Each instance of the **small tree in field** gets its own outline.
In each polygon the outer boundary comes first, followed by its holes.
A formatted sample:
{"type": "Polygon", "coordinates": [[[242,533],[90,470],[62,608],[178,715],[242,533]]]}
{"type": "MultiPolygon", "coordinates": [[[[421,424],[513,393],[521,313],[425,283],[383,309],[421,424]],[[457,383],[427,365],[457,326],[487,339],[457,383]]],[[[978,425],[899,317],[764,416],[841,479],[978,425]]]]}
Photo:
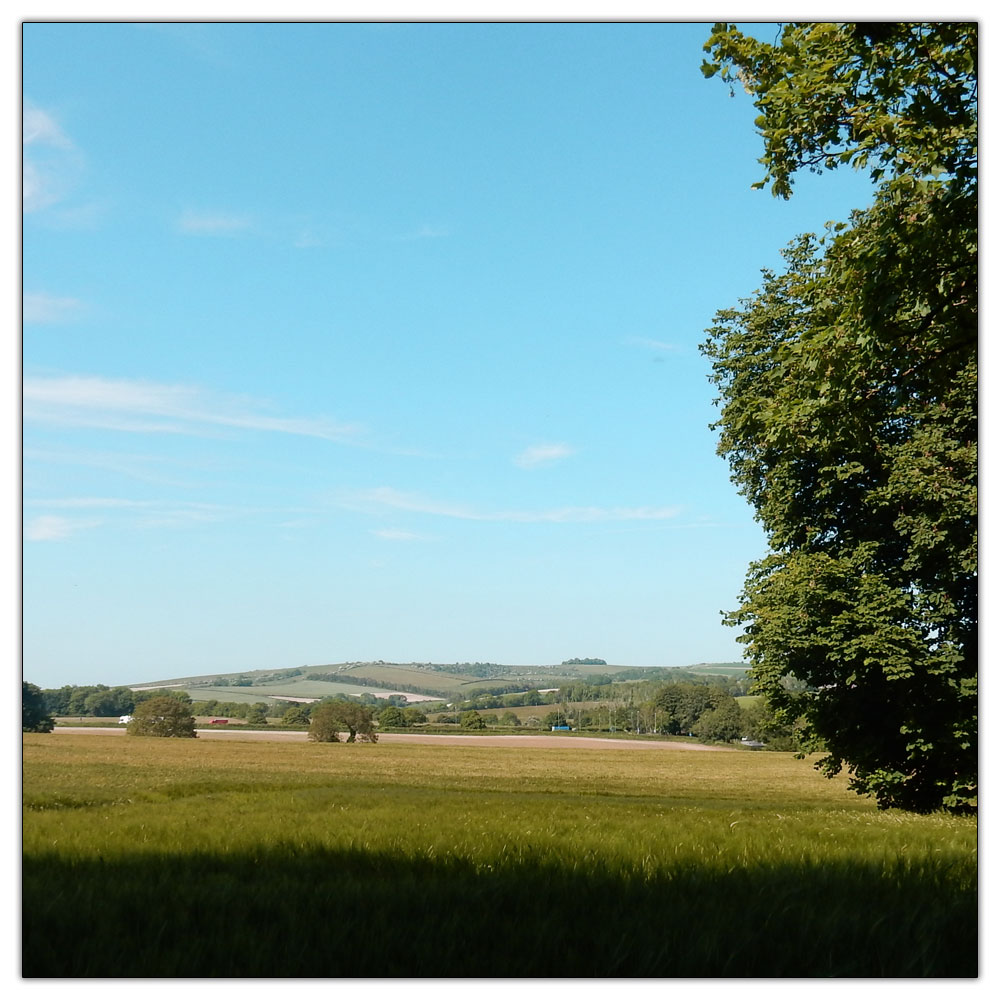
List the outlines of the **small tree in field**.
{"type": "Polygon", "coordinates": [[[377,735],[374,730],[373,714],[370,708],[356,703],[336,700],[322,703],[312,711],[308,739],[319,742],[340,742],[340,732],[348,731],[346,742],[377,742],[377,735]]]}
{"type": "Polygon", "coordinates": [[[486,728],[486,723],[480,714],[474,710],[463,712],[460,718],[460,725],[466,729],[482,729],[486,728]]]}
{"type": "Polygon", "coordinates": [[[248,725],[268,725],[266,712],[268,707],[266,703],[256,703],[251,706],[246,717],[246,721],[248,725]]]}
{"type": "Polygon", "coordinates": [[[189,707],[177,699],[170,697],[157,697],[141,702],[134,710],[132,721],[128,723],[127,730],[129,735],[142,736],[195,738],[195,719],[189,712],[189,707]]]}

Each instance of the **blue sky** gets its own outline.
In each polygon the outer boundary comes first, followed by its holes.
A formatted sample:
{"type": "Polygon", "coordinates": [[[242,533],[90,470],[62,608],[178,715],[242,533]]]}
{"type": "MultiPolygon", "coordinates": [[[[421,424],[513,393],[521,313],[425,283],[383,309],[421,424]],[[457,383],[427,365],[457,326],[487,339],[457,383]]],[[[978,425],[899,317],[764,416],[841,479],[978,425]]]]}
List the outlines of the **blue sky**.
{"type": "Polygon", "coordinates": [[[713,392],[698,346],[714,313],[752,292],[785,243],[866,203],[869,187],[858,175],[802,176],[789,203],[750,189],[762,173],[750,99],[699,73],[708,24],[42,24],[23,28],[23,677],[44,687],[368,659],[548,663],[583,655],[648,666],[739,659],[739,646],[718,612],[735,607],[747,563],[765,553],[764,538],[715,451],[713,392]]]}

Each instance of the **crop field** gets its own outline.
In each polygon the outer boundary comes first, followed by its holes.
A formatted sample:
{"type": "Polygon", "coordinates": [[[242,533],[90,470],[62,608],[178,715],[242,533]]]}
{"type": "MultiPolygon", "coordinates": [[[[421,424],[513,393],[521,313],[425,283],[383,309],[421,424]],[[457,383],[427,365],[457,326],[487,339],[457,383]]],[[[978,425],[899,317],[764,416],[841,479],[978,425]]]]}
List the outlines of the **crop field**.
{"type": "Polygon", "coordinates": [[[23,975],[27,977],[650,977],[975,976],[977,972],[977,880],[975,819],[883,812],[786,754],[543,749],[393,744],[360,745],[136,738],[117,735],[23,735],[23,975]]]}
{"type": "Polygon", "coordinates": [[[390,693],[389,689],[377,688],[353,682],[348,678],[341,683],[304,680],[298,683],[286,682],[281,684],[232,687],[187,687],[183,689],[196,701],[214,699],[224,701],[255,703],[268,699],[297,698],[306,698],[319,699],[341,695],[356,696],[365,692],[384,698],[390,693]]]}

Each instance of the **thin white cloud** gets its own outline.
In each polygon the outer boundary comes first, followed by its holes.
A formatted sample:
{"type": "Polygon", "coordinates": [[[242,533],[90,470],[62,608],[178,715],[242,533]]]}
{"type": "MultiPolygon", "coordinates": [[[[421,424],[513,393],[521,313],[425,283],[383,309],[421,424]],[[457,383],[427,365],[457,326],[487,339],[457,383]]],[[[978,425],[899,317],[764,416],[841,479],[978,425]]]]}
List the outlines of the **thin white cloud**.
{"type": "Polygon", "coordinates": [[[23,159],[22,168],[22,205],[25,215],[40,211],[61,200],[72,185],[73,179],[80,166],[79,156],[73,144],[50,113],[26,101],[23,109],[22,126],[23,159]]]}
{"type": "Polygon", "coordinates": [[[429,540],[429,536],[414,532],[397,529],[373,529],[370,533],[386,541],[418,541],[429,540]]]}
{"type": "Polygon", "coordinates": [[[23,387],[24,421],[79,427],[92,427],[140,433],[169,433],[204,435],[220,427],[289,434],[342,442],[355,440],[362,429],[357,425],[338,423],[325,418],[276,417],[260,412],[260,402],[240,397],[225,397],[191,386],[161,384],[146,381],[75,376],[25,378],[23,387]]]}
{"type": "Polygon", "coordinates": [[[563,443],[555,443],[553,444],[541,444],[529,447],[516,456],[513,461],[518,466],[525,469],[529,469],[548,464],[567,457],[575,453],[575,449],[563,443]]]}
{"type": "Polygon", "coordinates": [[[83,304],[80,300],[69,297],[59,297],[41,293],[26,293],[23,298],[23,319],[25,323],[38,324],[57,324],[71,321],[79,315],[83,308],[83,304]]]}
{"type": "MultiPolygon", "coordinates": [[[[114,525],[117,529],[142,530],[165,528],[183,528],[262,516],[271,519],[276,513],[282,515],[302,513],[299,508],[278,508],[225,504],[177,499],[136,499],[121,497],[85,497],[25,498],[24,509],[32,513],[32,519],[26,522],[25,535],[29,540],[61,540],[81,530],[99,525],[114,525]],[[101,516],[96,519],[83,519],[87,513],[101,516]]],[[[310,523],[317,523],[314,517],[310,523]]]]}
{"type": "Polygon", "coordinates": [[[193,488],[196,484],[189,473],[193,470],[201,471],[205,466],[187,459],[168,458],[160,454],[139,454],[131,453],[90,451],[78,448],[67,450],[42,449],[27,447],[23,450],[23,457],[26,464],[34,463],[81,466],[100,469],[143,482],[178,488],[193,488]],[[165,474],[176,469],[184,470],[185,475],[165,474]]]}
{"type": "Polygon", "coordinates": [[[197,235],[222,236],[236,235],[251,229],[251,220],[246,216],[224,213],[215,213],[197,212],[188,210],[183,212],[177,222],[177,227],[180,232],[197,235]]]}
{"type": "Polygon", "coordinates": [[[72,148],[72,143],[62,130],[52,115],[40,108],[30,103],[26,103],[23,110],[22,129],[22,140],[24,146],[45,145],[63,149],[72,148]]]}
{"type": "Polygon", "coordinates": [[[103,497],[75,497],[69,498],[37,499],[33,498],[25,499],[25,506],[59,509],[130,508],[149,506],[152,501],[140,501],[121,498],[103,497]]]}
{"type": "Polygon", "coordinates": [[[40,515],[26,523],[24,533],[27,541],[61,541],[67,539],[77,532],[97,525],[99,521],[72,519],[56,515],[40,515]]]}
{"type": "Polygon", "coordinates": [[[681,509],[675,506],[609,507],[587,506],[568,506],[530,511],[483,511],[464,505],[442,501],[396,490],[390,487],[381,487],[374,489],[341,495],[339,502],[345,507],[370,513],[382,513],[386,508],[455,519],[486,522],[553,523],[579,523],[661,520],[677,517],[681,509]]]}

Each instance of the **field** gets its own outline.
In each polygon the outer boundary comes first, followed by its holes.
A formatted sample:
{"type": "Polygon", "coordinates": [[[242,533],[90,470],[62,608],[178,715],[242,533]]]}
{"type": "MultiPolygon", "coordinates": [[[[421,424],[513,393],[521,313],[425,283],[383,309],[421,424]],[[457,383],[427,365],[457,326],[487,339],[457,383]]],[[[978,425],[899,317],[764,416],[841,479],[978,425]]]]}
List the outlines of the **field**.
{"type": "Polygon", "coordinates": [[[977,967],[976,821],[876,811],[870,804],[786,754],[460,746],[311,744],[233,739],[165,740],[57,733],[24,736],[23,974],[28,977],[427,977],[976,976],[977,967]]]}
{"type": "MultiPolygon", "coordinates": [[[[183,687],[194,701],[205,701],[213,699],[225,702],[238,702],[255,703],[270,699],[319,699],[344,695],[355,697],[363,693],[369,693],[377,697],[385,698],[392,693],[391,689],[377,688],[346,680],[342,683],[304,680],[297,682],[285,682],[281,684],[234,687],[183,687]]],[[[428,700],[429,696],[408,694],[407,699],[415,704],[428,700]]]]}

